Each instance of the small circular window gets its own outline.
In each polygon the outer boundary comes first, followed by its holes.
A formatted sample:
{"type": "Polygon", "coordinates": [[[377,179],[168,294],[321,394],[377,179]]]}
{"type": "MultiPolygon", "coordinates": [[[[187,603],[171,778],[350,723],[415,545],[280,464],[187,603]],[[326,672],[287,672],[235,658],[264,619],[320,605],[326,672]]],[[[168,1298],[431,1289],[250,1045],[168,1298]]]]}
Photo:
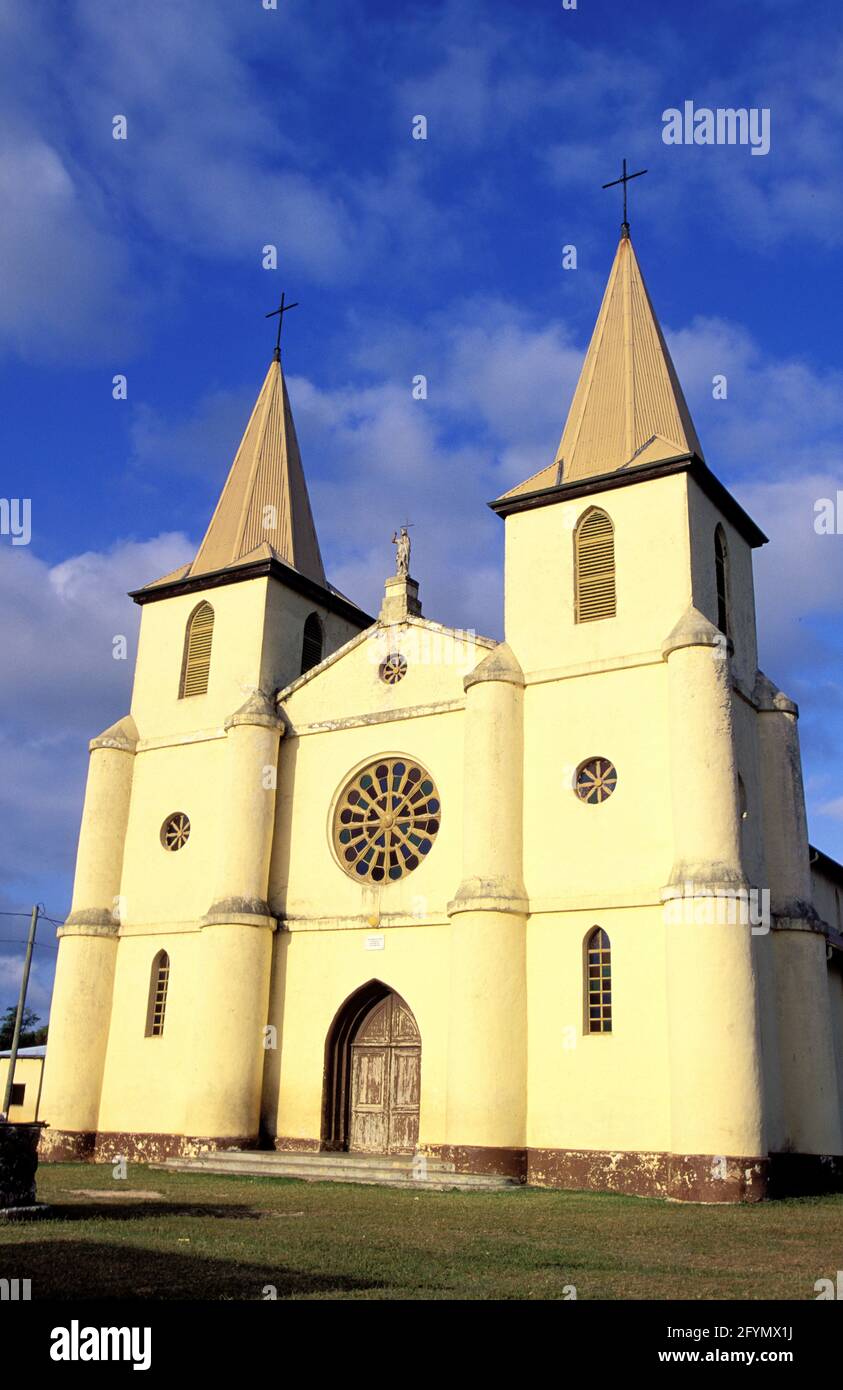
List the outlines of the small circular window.
{"type": "Polygon", "coordinates": [[[333,829],[335,850],[341,865],[352,878],[378,883],[398,880],[414,870],[430,851],[440,826],[440,800],[433,780],[422,766],[403,758],[386,758],[367,766],[346,785],[337,803],[333,829]]]}
{"type": "Polygon", "coordinates": [[[394,685],[401,681],[407,672],[408,666],[406,658],[398,653],[390,653],[381,663],[379,669],[379,677],[387,684],[394,685]]]}
{"type": "Polygon", "coordinates": [[[175,813],[166,819],[161,829],[160,835],[162,846],[171,851],[177,851],[186,845],[190,835],[190,821],[185,813],[175,813]]]}
{"type": "Polygon", "coordinates": [[[575,782],[575,790],[579,799],[589,804],[602,804],[614,791],[617,784],[617,773],[613,764],[606,758],[591,758],[581,764],[577,772],[575,782]]]}

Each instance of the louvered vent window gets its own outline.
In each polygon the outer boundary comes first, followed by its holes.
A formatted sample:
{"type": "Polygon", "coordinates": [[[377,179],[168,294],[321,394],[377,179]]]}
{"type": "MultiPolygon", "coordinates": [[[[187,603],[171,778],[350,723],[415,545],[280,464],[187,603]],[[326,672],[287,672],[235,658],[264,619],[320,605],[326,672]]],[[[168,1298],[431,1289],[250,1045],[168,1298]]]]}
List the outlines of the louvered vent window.
{"type": "Polygon", "coordinates": [[[575,610],[575,621],[583,622],[612,617],[616,615],[616,596],[613,528],[609,517],[602,511],[594,509],[588,512],[580,522],[575,535],[575,610]]]}
{"type": "Polygon", "coordinates": [[[321,621],[316,613],[311,613],[308,617],[304,626],[302,650],[301,673],[303,674],[322,661],[323,647],[323,633],[321,621]]]}
{"type": "Polygon", "coordinates": [[[194,611],[189,620],[186,633],[180,698],[207,693],[208,686],[214,619],[214,612],[210,604],[203,602],[194,611]]]}

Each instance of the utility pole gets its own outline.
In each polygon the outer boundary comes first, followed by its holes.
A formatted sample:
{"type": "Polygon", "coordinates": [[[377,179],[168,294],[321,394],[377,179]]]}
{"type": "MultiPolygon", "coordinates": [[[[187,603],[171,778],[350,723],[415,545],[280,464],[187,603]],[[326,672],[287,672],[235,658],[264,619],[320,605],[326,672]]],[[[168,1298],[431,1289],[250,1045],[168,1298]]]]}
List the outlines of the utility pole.
{"type": "Polygon", "coordinates": [[[8,1068],[2,1112],[8,1118],[13,1083],[29,978],[39,910],[39,904],[33,906],[24,962],[24,966],[8,1068]]]}

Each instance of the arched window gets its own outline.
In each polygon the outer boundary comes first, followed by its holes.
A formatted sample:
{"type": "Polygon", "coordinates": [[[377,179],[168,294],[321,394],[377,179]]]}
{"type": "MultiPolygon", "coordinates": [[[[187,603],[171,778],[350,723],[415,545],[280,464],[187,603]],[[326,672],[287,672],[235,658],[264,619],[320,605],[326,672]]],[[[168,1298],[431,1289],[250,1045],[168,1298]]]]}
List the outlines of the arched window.
{"type": "Polygon", "coordinates": [[[313,612],[309,615],[304,624],[302,649],[301,670],[301,675],[321,662],[323,653],[323,630],[321,621],[317,613],[313,612]]]}
{"type": "Polygon", "coordinates": [[[152,965],[148,1005],[146,1032],[147,1037],[159,1036],[163,1035],[170,966],[168,954],[162,950],[155,957],[152,965]]]}
{"type": "Polygon", "coordinates": [[[575,621],[579,623],[616,616],[614,537],[612,524],[607,513],[592,507],[583,516],[577,526],[574,536],[575,564],[575,621]]]}
{"type": "Polygon", "coordinates": [[[203,601],[195,608],[188,621],[186,630],[179,697],[181,698],[207,693],[208,686],[214,619],[214,611],[209,603],[203,601]]]}
{"type": "Polygon", "coordinates": [[[607,1033],[612,1031],[611,962],[611,949],[609,937],[603,929],[597,927],[586,937],[585,1031],[589,1033],[607,1033]]]}
{"type": "Polygon", "coordinates": [[[730,636],[728,577],[728,557],[725,533],[722,526],[718,525],[715,531],[714,543],[717,604],[717,624],[723,635],[730,636]]]}

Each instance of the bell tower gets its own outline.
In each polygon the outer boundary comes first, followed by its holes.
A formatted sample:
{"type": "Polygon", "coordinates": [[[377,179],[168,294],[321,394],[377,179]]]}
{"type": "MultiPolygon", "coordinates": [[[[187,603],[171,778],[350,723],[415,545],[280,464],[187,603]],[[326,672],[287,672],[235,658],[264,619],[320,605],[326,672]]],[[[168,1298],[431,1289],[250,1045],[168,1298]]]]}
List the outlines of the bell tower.
{"type": "MultiPolygon", "coordinates": [[[[764,1184],[767,1164],[759,975],[770,946],[755,942],[748,921],[690,927],[718,898],[744,902],[751,884],[765,881],[754,688],[757,662],[751,551],[767,539],[708,467],[624,220],[607,287],[554,460],[490,505],[506,522],[506,641],[524,676],[524,880],[530,900],[569,902],[543,965],[528,959],[528,977],[540,991],[567,929],[583,941],[596,925],[649,976],[665,1030],[656,1054],[666,1069],[663,1109],[655,1103],[648,1147],[663,1153],[661,1191],[721,1201],[764,1184]],[[583,815],[570,779],[589,754],[602,756],[614,774],[606,804],[583,815]],[[742,798],[750,786],[754,821],[744,827],[742,798]],[[548,748],[560,750],[556,782],[548,769],[548,748]],[[683,914],[670,916],[675,895],[683,895],[683,914]]],[[[655,1065],[619,989],[612,1038],[592,1038],[586,1018],[583,1040],[568,1058],[566,1076],[574,1092],[601,1088],[609,1110],[623,1104],[623,1068],[655,1065]],[[621,1031],[627,1043],[623,1058],[617,1051],[621,1031]]],[[[584,1153],[605,1148],[610,1172],[614,1135],[602,1117],[568,1141],[584,1153]]],[[[545,1146],[548,1132],[530,1116],[526,1130],[545,1146]]]]}
{"type": "Polygon", "coordinates": [[[124,1129],[122,1091],[127,1084],[147,1088],[146,1125],[161,1142],[251,1141],[257,1133],[274,922],[267,904],[281,722],[274,694],[371,624],[371,618],[329,584],[325,574],[277,345],[228,476],[194,560],[131,594],[142,610],[131,714],[93,741],[71,916],[61,930],[56,988],[43,1098],[51,1154],[108,1153],[108,1135],[124,1129]],[[166,1028],[144,1034],[143,1003],[151,963],[165,953],[169,975],[166,1028]],[[187,1065],[191,1077],[184,1096],[176,1098],[170,1076],[187,1065]]]}

